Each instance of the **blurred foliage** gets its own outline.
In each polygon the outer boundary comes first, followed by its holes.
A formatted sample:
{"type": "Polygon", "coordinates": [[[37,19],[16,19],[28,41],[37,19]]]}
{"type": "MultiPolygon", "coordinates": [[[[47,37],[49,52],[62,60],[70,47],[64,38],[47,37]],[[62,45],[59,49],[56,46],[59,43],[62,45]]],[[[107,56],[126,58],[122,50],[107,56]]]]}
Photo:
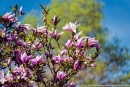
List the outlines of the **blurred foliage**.
{"type": "MultiPolygon", "coordinates": [[[[108,34],[110,34],[107,28],[103,27],[103,2],[100,0],[52,0],[49,6],[50,9],[51,7],[49,14],[48,23],[52,19],[54,15],[59,16],[59,17],[61,20],[62,21],[58,24],[57,29],[59,32],[63,30],[61,29],[66,23],[78,21],[76,22],[81,23],[81,26],[78,28],[82,31],[83,31],[82,35],[90,36],[92,37],[96,37],[97,40],[98,38],[101,48],[101,53],[98,59],[97,60],[96,67],[90,68],[81,72],[74,78],[71,80],[78,81],[79,84],[123,84],[129,84],[130,82],[129,78],[130,76],[129,70],[130,70],[128,67],[129,66],[130,56],[129,50],[127,47],[123,46],[121,46],[120,41],[117,37],[113,37],[109,42],[108,38],[108,34]]],[[[26,16],[24,22],[27,23],[27,22],[35,26],[37,25],[37,19],[31,14],[30,14],[26,16]]],[[[65,42],[69,36],[69,32],[65,32],[63,36],[59,39],[63,42],[65,42]]],[[[51,28],[54,26],[50,25],[48,26],[51,28]]]]}
{"type": "Polygon", "coordinates": [[[22,23],[27,24],[31,24],[32,26],[32,27],[36,28],[36,27],[38,23],[38,19],[36,15],[35,16],[34,12],[30,12],[30,13],[26,15],[22,22],[22,23]]]}

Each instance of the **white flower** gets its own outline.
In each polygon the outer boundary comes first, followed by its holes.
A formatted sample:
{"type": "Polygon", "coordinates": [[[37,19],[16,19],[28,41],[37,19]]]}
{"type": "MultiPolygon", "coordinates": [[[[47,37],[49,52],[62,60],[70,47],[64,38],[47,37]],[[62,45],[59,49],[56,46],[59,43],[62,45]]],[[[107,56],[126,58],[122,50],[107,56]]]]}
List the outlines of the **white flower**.
{"type": "Polygon", "coordinates": [[[3,68],[1,72],[0,70],[0,81],[3,85],[4,84],[5,78],[4,77],[4,73],[3,68]]]}
{"type": "Polygon", "coordinates": [[[37,33],[41,33],[46,34],[48,32],[46,28],[46,26],[40,26],[39,28],[39,22],[36,29],[32,29],[37,33]]]}
{"type": "Polygon", "coordinates": [[[76,30],[77,28],[80,24],[77,25],[77,20],[75,23],[71,23],[71,21],[68,25],[67,23],[64,27],[61,28],[64,30],[68,30],[73,32],[76,33],[76,30]]]}
{"type": "Polygon", "coordinates": [[[11,22],[12,23],[17,21],[19,19],[15,17],[15,14],[11,14],[11,12],[6,12],[8,13],[4,14],[3,19],[8,22],[11,22]]]}
{"type": "Polygon", "coordinates": [[[17,22],[15,26],[21,31],[23,30],[26,35],[31,28],[32,30],[32,26],[29,24],[22,24],[19,22],[17,22]]]}

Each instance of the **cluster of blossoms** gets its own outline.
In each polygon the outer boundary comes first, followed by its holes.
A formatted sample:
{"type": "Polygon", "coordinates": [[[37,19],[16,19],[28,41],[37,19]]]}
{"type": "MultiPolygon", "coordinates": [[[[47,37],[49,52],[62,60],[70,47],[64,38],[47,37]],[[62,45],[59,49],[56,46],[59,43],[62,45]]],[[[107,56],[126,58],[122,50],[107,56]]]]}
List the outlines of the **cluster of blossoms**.
{"type": "Polygon", "coordinates": [[[39,26],[38,24],[37,28],[33,28],[30,24],[22,24],[18,22],[19,16],[23,16],[22,6],[18,12],[18,7],[16,4],[14,8],[13,7],[14,14],[9,13],[7,12],[4,16],[0,16],[0,23],[1,23],[3,27],[0,31],[0,62],[1,60],[0,67],[1,71],[0,72],[0,82],[2,87],[42,87],[40,86],[49,87],[74,87],[77,85],[72,81],[70,79],[79,72],[78,71],[85,69],[88,67],[94,67],[95,65],[96,60],[94,60],[98,57],[99,51],[99,47],[98,42],[95,38],[87,37],[80,37],[82,31],[78,32],[78,26],[81,25],[76,23],[78,22],[66,24],[62,29],[65,31],[70,31],[72,34],[68,41],[63,45],[59,44],[60,36],[64,33],[62,32],[58,33],[56,27],[60,20],[59,20],[57,16],[53,16],[55,17],[51,20],[52,25],[55,27],[51,29],[53,30],[49,30],[48,27],[47,15],[49,11],[45,6],[41,5],[42,8],[44,12],[43,12],[45,16],[43,19],[44,26],[39,26]],[[55,40],[57,44],[57,48],[60,50],[56,50],[52,43],[52,39],[54,39],[55,40]],[[88,52],[92,49],[96,49],[95,53],[88,52]],[[52,52],[57,51],[58,51],[58,54],[56,55],[52,52]],[[48,77],[51,73],[51,78],[49,79],[48,77]],[[47,68],[48,68],[50,72],[49,74],[47,68]]]}

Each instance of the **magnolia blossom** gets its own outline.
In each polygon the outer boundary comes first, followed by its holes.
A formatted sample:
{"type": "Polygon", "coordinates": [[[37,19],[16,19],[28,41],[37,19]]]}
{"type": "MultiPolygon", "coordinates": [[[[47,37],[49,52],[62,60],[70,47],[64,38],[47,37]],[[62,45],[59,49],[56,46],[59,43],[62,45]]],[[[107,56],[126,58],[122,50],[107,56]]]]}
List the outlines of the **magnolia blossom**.
{"type": "Polygon", "coordinates": [[[46,18],[43,18],[43,21],[46,21],[46,18]]]}
{"type": "Polygon", "coordinates": [[[28,34],[29,30],[33,28],[32,27],[30,24],[22,24],[19,22],[18,21],[15,25],[18,29],[26,34],[28,34]]]}
{"type": "Polygon", "coordinates": [[[47,34],[48,30],[47,30],[46,26],[40,26],[39,28],[39,22],[36,29],[32,29],[34,30],[34,32],[42,34],[47,34]]]}
{"type": "Polygon", "coordinates": [[[69,39],[67,42],[66,44],[65,42],[65,46],[69,49],[72,44],[73,44],[72,40],[69,39]]]}
{"type": "Polygon", "coordinates": [[[11,63],[11,58],[9,58],[7,64],[9,67],[11,63]]]}
{"type": "Polygon", "coordinates": [[[17,33],[12,33],[8,38],[7,36],[7,40],[12,41],[14,41],[18,39],[18,37],[17,33]]]}
{"type": "Polygon", "coordinates": [[[75,60],[77,61],[74,63],[74,65],[73,69],[76,70],[83,68],[82,67],[82,66],[79,60],[75,60]]]}
{"type": "Polygon", "coordinates": [[[98,40],[95,40],[95,38],[88,38],[88,45],[91,47],[96,47],[97,50],[99,50],[98,40]]]}
{"type": "Polygon", "coordinates": [[[6,12],[8,13],[4,14],[3,18],[6,22],[13,23],[17,21],[19,19],[15,17],[15,14],[11,14],[11,11],[10,13],[6,12]]]}
{"type": "Polygon", "coordinates": [[[58,21],[57,18],[59,17],[54,16],[52,20],[54,25],[56,25],[58,21]]]}
{"type": "Polygon", "coordinates": [[[13,81],[13,78],[14,80],[12,73],[11,75],[9,71],[8,71],[5,78],[4,74],[4,72],[3,68],[1,72],[0,70],[0,81],[3,85],[5,82],[9,82],[13,81]]]}
{"type": "Polygon", "coordinates": [[[76,30],[77,28],[80,24],[77,25],[77,22],[73,23],[69,22],[71,23],[67,24],[63,27],[61,28],[64,30],[68,30],[73,32],[76,33],[76,30]]]}
{"type": "Polygon", "coordinates": [[[74,82],[70,82],[72,83],[69,83],[68,87],[76,87],[76,84],[74,82]]]}
{"type": "Polygon", "coordinates": [[[24,14],[23,13],[22,11],[23,7],[21,5],[20,10],[20,15],[24,14]]]}
{"type": "Polygon", "coordinates": [[[29,60],[36,65],[38,65],[41,61],[42,63],[43,58],[42,54],[40,57],[39,55],[34,59],[29,60]]]}
{"type": "Polygon", "coordinates": [[[17,40],[16,44],[19,46],[29,47],[27,46],[29,45],[25,42],[23,41],[25,40],[19,40],[21,39],[17,40]]]}
{"type": "Polygon", "coordinates": [[[27,62],[34,57],[32,55],[28,56],[27,55],[25,51],[22,55],[21,53],[21,58],[20,56],[22,63],[26,63],[27,62]]]}
{"type": "Polygon", "coordinates": [[[62,50],[58,53],[62,55],[67,55],[68,53],[68,52],[65,48],[64,50],[62,50]]]}
{"type": "Polygon", "coordinates": [[[19,63],[20,61],[21,63],[21,58],[20,60],[21,54],[21,50],[13,50],[15,57],[15,64],[19,63]]]}
{"type": "Polygon", "coordinates": [[[90,56],[86,56],[84,63],[86,66],[89,62],[89,66],[94,67],[95,67],[94,61],[95,63],[96,61],[97,60],[93,60],[90,56]]]}
{"type": "Polygon", "coordinates": [[[9,82],[13,81],[14,78],[12,74],[11,75],[9,70],[6,75],[6,76],[5,80],[9,82]]]}
{"type": "Polygon", "coordinates": [[[73,55],[77,54],[81,56],[85,55],[84,54],[84,50],[78,49],[76,49],[76,53],[73,53],[73,55]]]}
{"type": "Polygon", "coordinates": [[[53,29],[52,30],[51,32],[50,30],[48,36],[52,37],[58,40],[59,38],[64,32],[57,33],[57,31],[53,29]]]}
{"type": "Polygon", "coordinates": [[[13,73],[16,75],[22,75],[24,70],[23,65],[18,66],[20,67],[16,66],[14,68],[13,73]]]}
{"type": "Polygon", "coordinates": [[[49,56],[49,52],[45,52],[45,56],[48,57],[49,56]]]}
{"type": "Polygon", "coordinates": [[[60,55],[56,56],[55,56],[51,59],[55,62],[54,63],[58,64],[62,62],[63,62],[63,57],[62,59],[60,55]]]}
{"type": "Polygon", "coordinates": [[[2,28],[4,29],[0,29],[0,33],[2,34],[1,37],[5,37],[6,33],[5,30],[6,32],[6,28],[2,28]]]}
{"type": "Polygon", "coordinates": [[[81,30],[80,32],[76,33],[73,38],[76,40],[78,40],[79,37],[82,32],[81,30]]]}
{"type": "Polygon", "coordinates": [[[26,80],[32,73],[29,68],[24,68],[23,73],[21,77],[22,79],[26,80]]]}
{"type": "Polygon", "coordinates": [[[64,62],[66,61],[67,62],[75,63],[74,62],[73,58],[68,56],[69,55],[64,55],[63,57],[62,55],[64,62]]]}
{"type": "Polygon", "coordinates": [[[39,38],[37,38],[32,45],[33,48],[37,50],[37,51],[43,47],[43,46],[38,39],[39,38]]]}
{"type": "Polygon", "coordinates": [[[90,64],[91,67],[95,67],[95,64],[90,64]]]}
{"type": "Polygon", "coordinates": [[[79,38],[81,39],[78,39],[76,44],[74,45],[79,48],[80,48],[84,46],[84,42],[83,39],[79,38]]]}
{"type": "Polygon", "coordinates": [[[3,68],[1,72],[0,70],[0,81],[3,85],[5,81],[4,74],[3,68]]]}
{"type": "Polygon", "coordinates": [[[67,77],[67,74],[66,73],[62,71],[58,71],[57,74],[57,76],[58,80],[62,80],[67,77]]]}
{"type": "Polygon", "coordinates": [[[20,65],[20,67],[16,66],[14,68],[13,74],[15,74],[17,76],[16,79],[22,79],[26,80],[32,73],[29,68],[24,68],[23,65],[20,65]]]}

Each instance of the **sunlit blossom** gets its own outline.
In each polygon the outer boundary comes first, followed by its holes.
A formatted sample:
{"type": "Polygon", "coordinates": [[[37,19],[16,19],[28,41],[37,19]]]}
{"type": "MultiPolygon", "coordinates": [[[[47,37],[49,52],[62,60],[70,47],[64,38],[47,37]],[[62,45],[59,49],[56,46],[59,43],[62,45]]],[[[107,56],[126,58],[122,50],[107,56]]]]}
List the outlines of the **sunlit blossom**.
{"type": "Polygon", "coordinates": [[[72,32],[76,33],[76,31],[77,27],[81,24],[77,24],[77,22],[73,23],[69,22],[71,23],[67,24],[63,27],[61,28],[64,30],[72,31],[72,32]]]}
{"type": "Polygon", "coordinates": [[[58,71],[57,74],[57,76],[58,80],[62,80],[67,77],[67,73],[62,71],[58,71]]]}

